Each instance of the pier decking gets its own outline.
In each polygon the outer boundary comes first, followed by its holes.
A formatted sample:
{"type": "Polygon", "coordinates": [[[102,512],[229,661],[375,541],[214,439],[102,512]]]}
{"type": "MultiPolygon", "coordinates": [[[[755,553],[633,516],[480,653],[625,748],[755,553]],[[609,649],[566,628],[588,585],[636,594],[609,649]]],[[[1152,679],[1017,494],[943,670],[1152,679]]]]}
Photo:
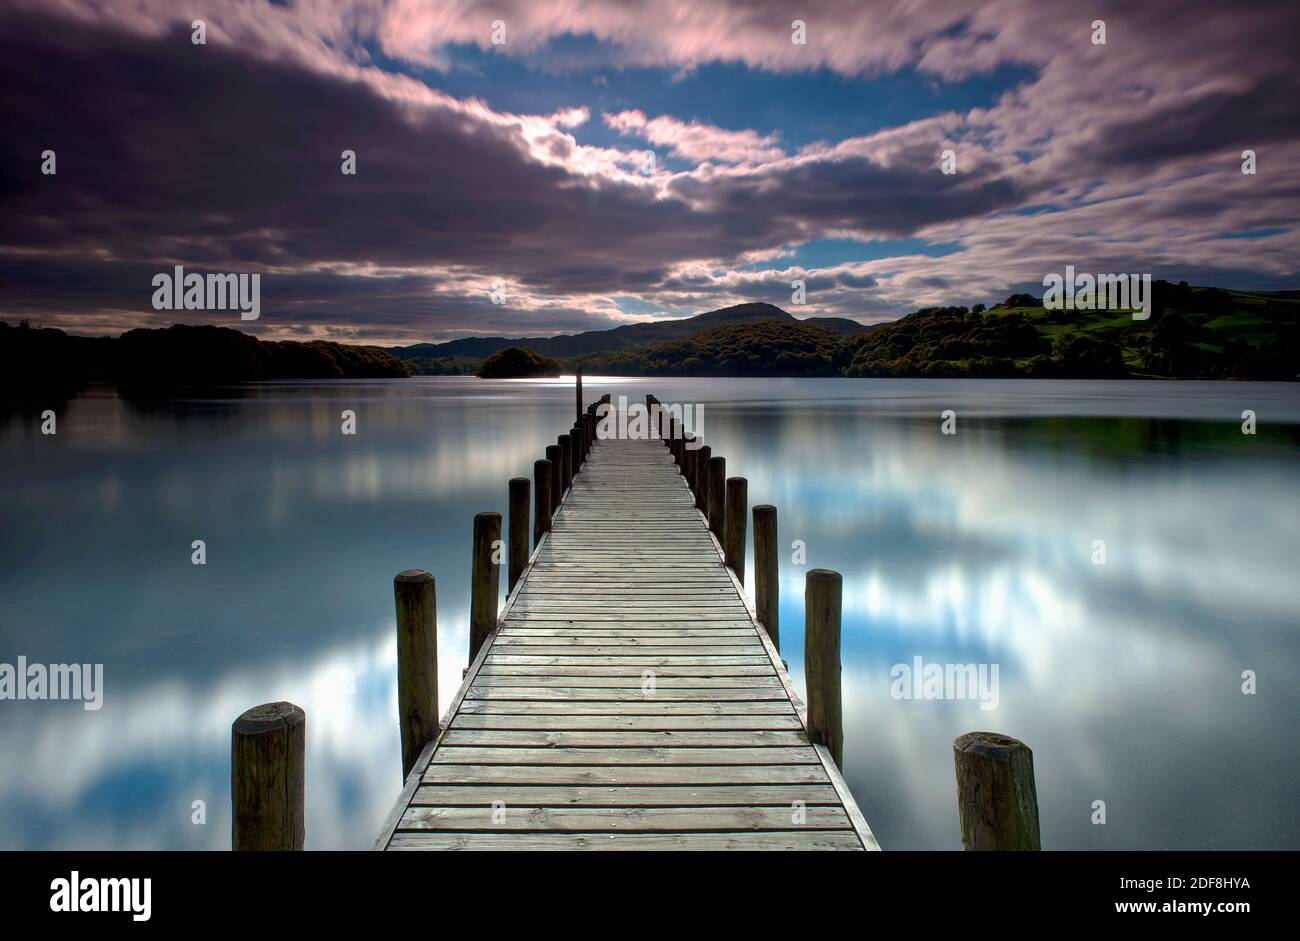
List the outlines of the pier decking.
{"type": "Polygon", "coordinates": [[[607,440],[596,442],[477,657],[472,662],[437,738],[425,747],[376,845],[390,850],[495,849],[878,849],[826,747],[809,743],[805,712],[776,650],[757,621],[662,440],[607,440]]]}

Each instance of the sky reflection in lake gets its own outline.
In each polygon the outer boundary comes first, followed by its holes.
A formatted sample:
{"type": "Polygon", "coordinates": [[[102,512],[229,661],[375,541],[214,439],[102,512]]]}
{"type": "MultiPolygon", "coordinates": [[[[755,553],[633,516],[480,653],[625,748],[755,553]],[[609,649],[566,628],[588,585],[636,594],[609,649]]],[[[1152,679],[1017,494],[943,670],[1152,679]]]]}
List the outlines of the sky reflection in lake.
{"type": "MultiPolygon", "coordinates": [[[[808,563],[844,573],[845,776],[885,848],[957,847],[952,739],[984,727],[1018,736],[1034,748],[1045,848],[1299,847],[1300,801],[1289,770],[1299,756],[1300,603],[1295,583],[1300,493],[1300,388],[1282,384],[661,379],[588,381],[590,391],[705,403],[704,436],[749,483],[750,502],[778,505],[782,543],[804,540],[808,563]],[[919,656],[927,662],[1000,664],[1000,703],[893,700],[889,668],[919,656]],[[957,409],[958,435],[939,435],[939,411],[957,409]],[[1259,435],[1240,435],[1241,410],[1259,413],[1259,435]],[[1259,671],[1259,695],[1241,695],[1243,669],[1259,671]],[[1092,801],[1107,801],[1107,825],[1089,824],[1092,801]],[[1091,563],[1096,539],[1106,540],[1107,565],[1091,563]]],[[[195,398],[140,403],[97,392],[67,404],[55,438],[41,437],[35,419],[11,414],[0,424],[0,661],[105,663],[105,708],[87,713],[76,703],[0,702],[0,847],[229,847],[229,725],[241,710],[260,702],[291,698],[308,712],[308,848],[368,847],[400,786],[391,577],[404,567],[427,567],[437,576],[441,694],[447,704],[466,665],[469,541],[474,512],[505,509],[507,478],[523,474],[571,421],[572,387],[567,381],[426,380],[261,385],[195,398]],[[358,412],[358,436],[339,434],[341,409],[358,412]],[[208,565],[190,565],[190,541],[207,540],[208,565]],[[207,825],[191,824],[192,801],[207,801],[207,825]]],[[[782,649],[802,689],[802,567],[782,565],[782,649]]]]}

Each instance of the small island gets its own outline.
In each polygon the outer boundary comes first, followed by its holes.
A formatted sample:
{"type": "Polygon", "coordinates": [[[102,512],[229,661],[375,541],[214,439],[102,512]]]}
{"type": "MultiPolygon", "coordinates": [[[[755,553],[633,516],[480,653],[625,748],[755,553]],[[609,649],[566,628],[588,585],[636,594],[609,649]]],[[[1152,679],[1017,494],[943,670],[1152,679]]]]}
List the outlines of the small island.
{"type": "Polygon", "coordinates": [[[559,361],[543,356],[528,348],[508,347],[491,354],[483,363],[477,373],[478,378],[497,379],[524,378],[558,378],[564,371],[559,361]]]}

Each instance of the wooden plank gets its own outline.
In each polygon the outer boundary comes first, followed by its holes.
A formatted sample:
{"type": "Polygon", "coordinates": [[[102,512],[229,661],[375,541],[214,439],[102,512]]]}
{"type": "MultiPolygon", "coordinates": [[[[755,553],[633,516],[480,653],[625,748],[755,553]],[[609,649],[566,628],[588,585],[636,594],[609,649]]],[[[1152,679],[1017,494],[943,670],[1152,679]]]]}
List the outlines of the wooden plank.
{"type": "Polygon", "coordinates": [[[517,748],[521,747],[562,749],[571,748],[757,748],[807,745],[807,740],[800,731],[734,730],[669,730],[647,731],[597,730],[515,730],[467,729],[454,726],[443,736],[442,746],[517,748]]]}
{"type": "Polygon", "coordinates": [[[403,832],[395,835],[389,846],[393,850],[536,851],[745,851],[762,851],[861,850],[861,845],[853,831],[831,831],[704,833],[638,834],[618,833],[596,834],[564,833],[530,834],[502,833],[421,833],[403,832]]]}
{"type": "Polygon", "coordinates": [[[488,788],[474,784],[446,785],[421,785],[413,797],[409,806],[455,807],[490,806],[498,800],[512,807],[608,806],[617,807],[690,806],[696,807],[769,806],[789,807],[799,800],[807,806],[840,806],[841,800],[836,788],[823,784],[790,785],[753,784],[749,785],[599,786],[500,785],[488,788]]]}
{"type": "Polygon", "coordinates": [[[430,763],[419,781],[423,784],[460,784],[487,787],[514,785],[592,786],[597,787],[643,786],[780,785],[822,785],[830,783],[821,765],[747,766],[706,766],[674,767],[642,765],[614,766],[463,765],[447,763],[430,763]]]}
{"type": "Polygon", "coordinates": [[[628,715],[700,716],[707,715],[776,715],[795,714],[789,703],[782,700],[758,701],[680,701],[676,702],[636,701],[605,702],[595,701],[540,701],[474,700],[464,700],[456,715],[628,715]]]}
{"type": "Polygon", "coordinates": [[[528,700],[578,702],[597,701],[622,703],[654,703],[692,701],[784,701],[786,697],[782,688],[680,689],[660,687],[644,692],[640,689],[601,689],[530,687],[498,687],[482,686],[476,683],[470,690],[467,699],[484,700],[528,700]]]}
{"type": "Polygon", "coordinates": [[[675,807],[512,807],[505,803],[492,807],[449,807],[409,806],[398,827],[399,831],[422,830],[508,832],[613,832],[642,833],[659,831],[696,832],[841,830],[850,829],[847,816],[841,807],[814,806],[786,807],[753,806],[675,807]]]}
{"type": "MultiPolygon", "coordinates": [[[[604,677],[580,676],[480,676],[475,687],[515,687],[621,689],[647,689],[649,681],[653,680],[654,688],[675,689],[697,689],[736,688],[743,689],[768,688],[782,689],[777,678],[737,677],[676,677],[660,675],[654,671],[644,671],[651,675],[643,680],[643,675],[604,677]]],[[[654,699],[652,691],[646,693],[645,698],[654,699]]]]}
{"type": "Polygon", "coordinates": [[[449,746],[439,745],[432,755],[431,763],[483,764],[592,765],[600,766],[643,765],[821,764],[812,746],[782,746],[747,748],[670,747],[652,748],[606,748],[602,747],[546,748],[449,746]]]}
{"type": "Polygon", "coordinates": [[[560,715],[534,714],[496,715],[462,714],[453,719],[451,729],[542,730],[623,730],[627,731],[692,730],[801,730],[802,726],[795,715],[705,716],[622,715],[595,716],[578,714],[560,715]]]}

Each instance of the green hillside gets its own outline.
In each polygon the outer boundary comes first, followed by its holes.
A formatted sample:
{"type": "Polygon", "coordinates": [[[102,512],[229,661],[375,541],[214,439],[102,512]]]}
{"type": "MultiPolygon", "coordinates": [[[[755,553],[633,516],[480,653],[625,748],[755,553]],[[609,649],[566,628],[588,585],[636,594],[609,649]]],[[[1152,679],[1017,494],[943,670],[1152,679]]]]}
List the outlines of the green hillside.
{"type": "Polygon", "coordinates": [[[1300,366],[1300,292],[1241,292],[1154,282],[1151,318],[1135,321],[1129,311],[1045,310],[1037,300],[1020,294],[991,309],[956,307],[924,309],[894,322],[877,325],[849,341],[854,353],[844,374],[854,376],[1104,377],[1294,379],[1300,366]]]}

